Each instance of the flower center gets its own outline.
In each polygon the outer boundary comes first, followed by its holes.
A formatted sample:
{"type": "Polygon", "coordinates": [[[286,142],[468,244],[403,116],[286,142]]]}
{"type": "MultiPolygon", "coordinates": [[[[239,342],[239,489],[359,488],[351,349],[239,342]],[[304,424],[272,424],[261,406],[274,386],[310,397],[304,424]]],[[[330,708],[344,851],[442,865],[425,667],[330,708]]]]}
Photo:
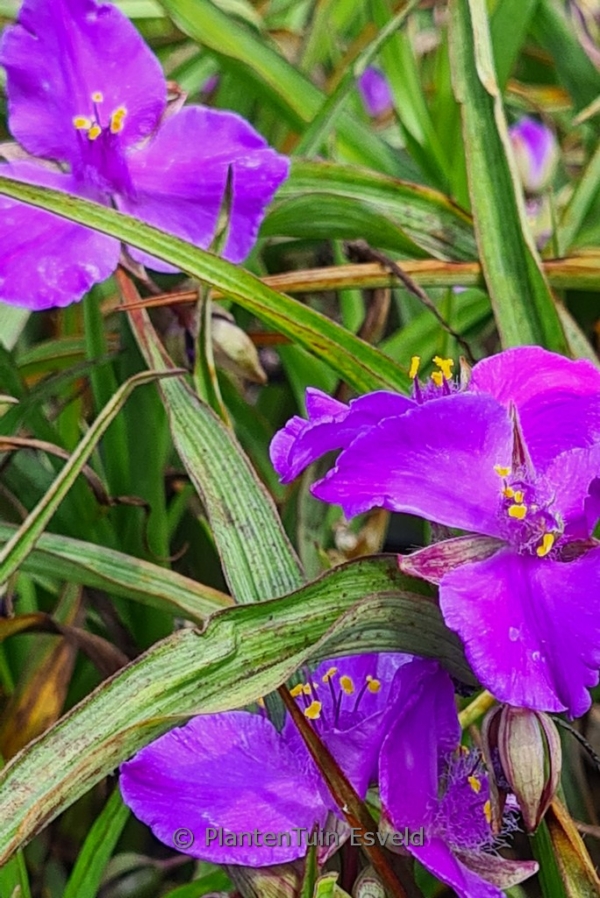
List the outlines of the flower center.
{"type": "Polygon", "coordinates": [[[381,688],[381,681],[371,675],[366,675],[364,682],[357,684],[351,676],[339,672],[337,667],[330,667],[322,676],[320,682],[315,680],[305,683],[299,683],[290,690],[291,695],[302,705],[304,715],[313,722],[319,721],[328,728],[339,728],[347,714],[355,715],[365,696],[377,694],[381,688]],[[323,696],[323,690],[328,691],[323,696]]]}
{"type": "Polygon", "coordinates": [[[491,809],[488,779],[479,753],[460,747],[458,752],[450,756],[444,777],[441,783],[441,793],[432,827],[442,837],[456,850],[470,850],[491,848],[494,842],[494,835],[491,828],[491,809]]]}
{"type": "Polygon", "coordinates": [[[519,553],[534,554],[541,558],[550,554],[564,530],[564,524],[559,514],[552,511],[554,496],[550,494],[542,479],[534,475],[524,467],[513,469],[497,465],[493,468],[501,479],[499,515],[503,534],[509,543],[516,548],[519,553]]]}
{"type": "Polygon", "coordinates": [[[419,356],[412,356],[409,372],[409,376],[413,382],[413,397],[417,403],[421,404],[429,400],[447,396],[461,388],[453,378],[452,371],[454,364],[452,359],[435,356],[433,362],[439,370],[432,372],[430,381],[422,383],[417,379],[421,360],[419,356]]]}
{"type": "Polygon", "coordinates": [[[127,110],[125,106],[120,106],[111,112],[104,123],[101,110],[104,99],[102,92],[96,91],[91,94],[91,100],[93,111],[92,115],[78,115],[73,118],[72,122],[76,130],[81,131],[86,133],[88,140],[95,141],[105,130],[115,135],[122,131],[127,114],[127,110]]]}

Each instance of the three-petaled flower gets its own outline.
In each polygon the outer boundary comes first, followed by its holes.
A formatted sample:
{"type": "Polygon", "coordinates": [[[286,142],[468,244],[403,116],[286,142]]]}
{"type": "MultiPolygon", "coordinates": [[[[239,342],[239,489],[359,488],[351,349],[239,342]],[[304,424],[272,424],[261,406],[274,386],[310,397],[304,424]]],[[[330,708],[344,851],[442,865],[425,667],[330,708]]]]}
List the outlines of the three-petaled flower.
{"type": "MultiPolygon", "coordinates": [[[[334,467],[312,490],[323,501],[340,504],[348,517],[377,506],[414,515],[485,537],[438,543],[403,561],[403,568],[440,584],[440,604],[446,623],[463,638],[468,659],[483,685],[503,702],[535,709],[582,714],[590,704],[587,688],[597,683],[600,664],[600,620],[597,597],[600,586],[600,550],[590,538],[600,507],[600,373],[588,362],[573,362],[533,346],[504,352],[475,365],[467,389],[454,392],[443,369],[434,383],[439,399],[418,391],[413,400],[382,393],[356,399],[352,405],[311,416],[311,420],[294,419],[274,440],[271,456],[279,473],[287,480],[324,451],[343,448],[334,467]]],[[[326,400],[319,396],[322,413],[326,400]]]]}
{"type": "MultiPolygon", "coordinates": [[[[279,733],[267,717],[246,711],[233,711],[196,717],[182,728],[175,729],[146,747],[121,767],[120,785],[125,802],[160,840],[173,847],[173,834],[184,826],[195,838],[185,852],[216,863],[263,866],[287,862],[306,855],[308,839],[313,829],[326,830],[329,814],[341,815],[290,716],[279,733]],[[257,840],[240,838],[241,833],[255,832],[279,834],[275,845],[257,844],[257,840]],[[224,839],[210,839],[210,832],[224,832],[224,839]]],[[[361,797],[377,774],[378,756],[395,693],[395,675],[412,657],[392,653],[349,657],[324,662],[304,681],[291,689],[294,697],[361,797]]]]}
{"type": "MultiPolygon", "coordinates": [[[[0,63],[6,70],[10,130],[23,149],[12,150],[0,174],[37,185],[47,186],[117,208],[204,248],[212,245],[230,169],[232,173],[232,192],[224,256],[232,262],[242,262],[254,244],[265,207],[288,172],[289,161],[272,150],[246,121],[234,114],[192,105],[175,111],[166,107],[166,85],[161,67],[130,21],[115,6],[88,0],[24,0],[16,24],[5,29],[0,45],[0,63]]],[[[30,206],[1,197],[0,300],[37,309],[66,305],[79,299],[94,284],[108,277],[116,268],[121,250],[118,240],[30,206]]],[[[132,258],[159,271],[174,271],[169,264],[130,248],[132,258]]]]}

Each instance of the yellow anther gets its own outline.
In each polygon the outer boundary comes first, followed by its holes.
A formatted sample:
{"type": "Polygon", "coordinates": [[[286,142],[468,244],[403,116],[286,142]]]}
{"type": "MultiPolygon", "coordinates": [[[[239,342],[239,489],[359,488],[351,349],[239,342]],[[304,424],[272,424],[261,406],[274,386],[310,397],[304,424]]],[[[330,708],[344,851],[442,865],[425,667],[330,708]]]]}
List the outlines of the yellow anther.
{"type": "Polygon", "coordinates": [[[266,707],[264,699],[261,697],[260,696],[257,700],[257,703],[259,707],[263,709],[266,707]]]}
{"type": "Polygon", "coordinates": [[[119,133],[123,128],[123,122],[127,114],[127,110],[123,107],[118,107],[118,109],[113,112],[110,119],[110,127],[111,133],[119,133]]]}
{"type": "Polygon", "coordinates": [[[304,710],[304,714],[308,719],[313,720],[318,719],[320,716],[322,707],[322,703],[314,699],[309,706],[304,710]]]}
{"type": "Polygon", "coordinates": [[[483,809],[486,820],[488,824],[491,824],[492,818],[492,814],[491,801],[488,799],[484,804],[483,809]]]}
{"type": "Polygon", "coordinates": [[[439,356],[435,356],[433,360],[434,364],[439,368],[443,376],[447,380],[452,380],[452,369],[454,365],[454,361],[451,359],[444,359],[439,356]]]}
{"type": "Polygon", "coordinates": [[[304,684],[299,683],[290,689],[290,695],[295,698],[303,694],[304,684]]]}
{"type": "Polygon", "coordinates": [[[543,536],[541,545],[536,548],[536,553],[539,557],[543,557],[547,555],[551,550],[555,542],[556,538],[554,534],[550,533],[547,533],[543,536]]]}
{"type": "Polygon", "coordinates": [[[92,121],[88,118],[84,116],[75,116],[72,120],[74,127],[78,130],[89,130],[92,125],[92,121]]]}
{"type": "Polygon", "coordinates": [[[511,473],[511,469],[509,467],[505,467],[500,465],[494,465],[494,471],[501,477],[507,477],[511,473]]]}
{"type": "Polygon", "coordinates": [[[102,128],[97,124],[93,124],[88,131],[88,138],[93,141],[101,134],[102,128]]]}
{"type": "Polygon", "coordinates": [[[409,378],[412,379],[416,378],[418,374],[421,358],[418,356],[412,356],[409,371],[409,378]]]}
{"type": "Polygon", "coordinates": [[[443,383],[444,379],[442,372],[438,371],[431,374],[431,379],[437,387],[441,387],[443,383]]]}
{"type": "Polygon", "coordinates": [[[522,505],[513,505],[508,508],[508,514],[509,516],[518,520],[522,520],[526,517],[527,511],[527,506],[520,504],[522,505]]]}
{"type": "Polygon", "coordinates": [[[339,680],[342,691],[348,695],[352,695],[355,690],[354,683],[351,677],[346,675],[342,675],[339,680]]]}
{"type": "Polygon", "coordinates": [[[310,684],[304,684],[303,689],[303,693],[306,695],[311,695],[312,693],[312,688],[310,684]]]}
{"type": "Polygon", "coordinates": [[[327,683],[337,672],[337,667],[333,666],[328,669],[328,670],[322,677],[322,682],[327,683]]]}
{"type": "Polygon", "coordinates": [[[104,99],[102,92],[98,91],[96,91],[92,93],[91,98],[94,103],[102,103],[104,99]]]}
{"type": "Polygon", "coordinates": [[[524,494],[523,492],[519,490],[514,492],[514,497],[515,503],[520,504],[522,504],[524,500],[524,494]]]}
{"type": "Polygon", "coordinates": [[[502,492],[505,498],[513,498],[515,494],[513,489],[510,487],[506,487],[502,492]]]}
{"type": "Polygon", "coordinates": [[[366,679],[367,679],[367,690],[372,693],[376,693],[380,691],[381,687],[381,683],[378,679],[371,677],[373,676],[368,675],[366,679]]]}
{"type": "Polygon", "coordinates": [[[474,775],[470,775],[468,779],[469,784],[474,792],[474,793],[478,794],[481,790],[482,786],[480,779],[474,775]]]}

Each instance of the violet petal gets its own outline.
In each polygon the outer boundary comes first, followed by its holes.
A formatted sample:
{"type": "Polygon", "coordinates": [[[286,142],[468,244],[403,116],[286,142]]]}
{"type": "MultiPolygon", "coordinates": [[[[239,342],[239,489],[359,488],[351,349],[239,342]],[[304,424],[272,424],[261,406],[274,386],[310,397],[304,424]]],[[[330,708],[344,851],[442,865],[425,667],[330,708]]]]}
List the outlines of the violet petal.
{"type": "MultiPolygon", "coordinates": [[[[230,166],[233,170],[232,197],[228,235],[223,254],[231,262],[242,263],[254,245],[265,209],[279,186],[288,174],[289,160],[275,152],[247,122],[235,114],[198,106],[190,106],[165,119],[155,137],[127,158],[135,195],[117,197],[117,204],[121,210],[206,249],[214,239],[230,166]]],[[[158,271],[172,271],[173,267],[136,249],[131,249],[132,257],[158,271]]]]}
{"type": "Polygon", "coordinates": [[[440,605],[447,625],[459,634],[464,643],[467,657],[478,679],[499,700],[513,705],[548,711],[567,710],[573,716],[581,716],[591,704],[588,689],[597,683],[600,664],[600,617],[595,596],[600,595],[600,549],[595,549],[568,563],[518,554],[506,548],[485,561],[460,566],[442,580],[440,588],[440,605]]]}
{"type": "Polygon", "coordinates": [[[111,4],[98,4],[93,0],[55,0],[51,3],[38,0],[24,0],[15,25],[7,28],[0,43],[0,64],[6,68],[10,129],[15,138],[33,155],[70,163],[75,174],[80,167],[88,138],[74,127],[73,119],[78,116],[94,116],[93,94],[99,92],[103,100],[97,104],[102,126],[108,125],[111,114],[121,106],[127,110],[119,137],[122,147],[131,145],[150,133],[156,126],[166,101],[165,80],[159,63],[128,18],[111,4]]]}
{"type": "Polygon", "coordinates": [[[394,511],[412,513],[439,523],[491,536],[500,535],[497,517],[499,482],[494,466],[510,466],[512,442],[512,427],[506,410],[490,397],[481,395],[455,394],[416,407],[401,416],[386,419],[357,438],[340,456],[334,469],[313,487],[313,494],[323,501],[340,504],[348,517],[378,506],[394,511]]]}
{"type": "Polygon", "coordinates": [[[275,436],[270,446],[271,460],[283,483],[288,483],[297,477],[304,468],[329,451],[346,448],[364,430],[375,425],[385,418],[402,414],[414,406],[414,402],[406,397],[385,391],[370,393],[353,400],[347,405],[337,402],[319,391],[309,388],[306,399],[307,403],[308,421],[295,416],[275,436]]]}
{"type": "Polygon", "coordinates": [[[192,856],[222,864],[241,864],[254,867],[282,863],[304,855],[307,849],[293,836],[290,846],[222,845],[209,839],[209,829],[222,829],[230,833],[253,832],[287,833],[300,826],[311,830],[315,823],[324,824],[327,812],[320,796],[319,784],[307,754],[295,754],[266,718],[242,710],[196,717],[183,727],[174,729],[146,747],[122,766],[120,784],[124,800],[138,818],[151,827],[156,837],[170,847],[174,847],[174,833],[183,827],[193,834],[193,842],[184,851],[192,856]]]}
{"type": "MultiPolygon", "coordinates": [[[[117,240],[73,222],[68,221],[43,210],[1,196],[0,201],[0,235],[2,246],[0,257],[0,301],[37,310],[65,306],[80,299],[95,283],[103,281],[113,273],[118,263],[120,248],[117,240]]],[[[38,185],[50,187],[75,194],[78,188],[71,176],[28,162],[16,162],[0,166],[0,174],[38,185]]]]}
{"type": "Polygon", "coordinates": [[[457,747],[460,739],[460,729],[454,699],[454,689],[449,675],[434,661],[416,660],[400,669],[395,678],[396,704],[390,718],[391,726],[384,740],[380,757],[380,794],[386,815],[398,831],[407,828],[415,830],[428,824],[430,814],[437,801],[440,764],[443,758],[457,747]]]}

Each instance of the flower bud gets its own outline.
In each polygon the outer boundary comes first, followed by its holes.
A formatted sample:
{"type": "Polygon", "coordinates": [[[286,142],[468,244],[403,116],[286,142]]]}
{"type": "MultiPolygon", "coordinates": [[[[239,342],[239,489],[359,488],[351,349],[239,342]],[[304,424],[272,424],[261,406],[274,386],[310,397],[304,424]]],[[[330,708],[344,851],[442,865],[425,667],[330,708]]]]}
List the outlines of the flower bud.
{"type": "Polygon", "coordinates": [[[503,793],[510,791],[515,795],[521,811],[526,830],[531,833],[536,830],[553,798],[559,783],[562,759],[560,738],[554,723],[546,713],[508,706],[493,708],[485,718],[482,729],[484,749],[493,766],[498,792],[503,793]]]}
{"type": "Polygon", "coordinates": [[[221,312],[212,316],[212,329],[213,348],[216,362],[237,376],[258,384],[265,384],[268,379],[262,366],[255,346],[248,335],[231,320],[221,312]]]}
{"type": "Polygon", "coordinates": [[[530,194],[540,193],[548,186],[554,176],[559,156],[558,144],[552,131],[542,123],[528,117],[524,117],[508,129],[518,170],[525,191],[530,194]]]}
{"type": "Polygon", "coordinates": [[[380,118],[389,115],[393,109],[393,100],[388,81],[383,73],[376,68],[369,65],[358,79],[357,85],[366,111],[372,118],[380,118]]]}

